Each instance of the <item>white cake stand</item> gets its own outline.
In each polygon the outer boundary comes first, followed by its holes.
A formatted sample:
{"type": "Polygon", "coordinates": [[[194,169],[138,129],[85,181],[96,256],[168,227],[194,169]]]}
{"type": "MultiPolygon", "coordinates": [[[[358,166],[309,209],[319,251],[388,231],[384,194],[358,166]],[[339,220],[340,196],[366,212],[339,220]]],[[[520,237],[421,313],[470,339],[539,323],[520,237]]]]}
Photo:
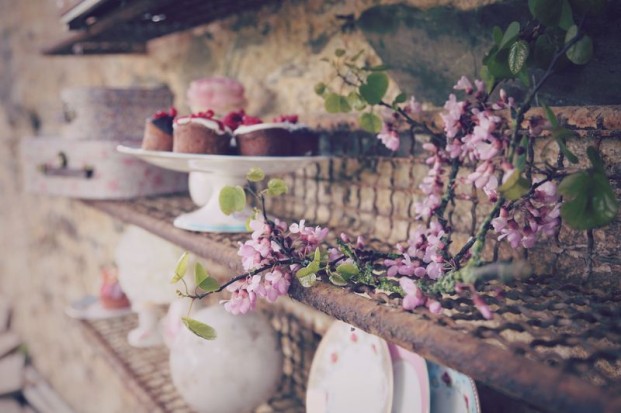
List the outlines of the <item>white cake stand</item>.
{"type": "Polygon", "coordinates": [[[266,175],[290,173],[311,163],[327,159],[323,156],[283,157],[260,157],[190,154],[156,151],[149,151],[120,145],[117,150],[122,153],[132,155],[152,164],[167,169],[183,172],[200,172],[203,185],[207,191],[199,195],[206,201],[202,207],[192,212],[180,215],[174,221],[174,227],[188,230],[202,232],[227,232],[231,233],[246,232],[246,220],[251,210],[226,216],[222,213],[219,206],[219,194],[221,189],[226,186],[245,185],[247,172],[254,167],[262,168],[266,175]]]}

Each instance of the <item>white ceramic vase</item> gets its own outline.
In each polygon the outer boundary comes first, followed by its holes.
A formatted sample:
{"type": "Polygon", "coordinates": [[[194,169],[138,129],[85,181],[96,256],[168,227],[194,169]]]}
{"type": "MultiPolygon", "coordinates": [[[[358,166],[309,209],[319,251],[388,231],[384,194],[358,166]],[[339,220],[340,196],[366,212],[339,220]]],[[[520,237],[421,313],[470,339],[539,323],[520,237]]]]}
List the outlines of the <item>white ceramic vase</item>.
{"type": "Polygon", "coordinates": [[[252,411],[274,394],[282,373],[282,355],[280,345],[274,330],[265,316],[259,313],[236,316],[229,314],[220,304],[197,311],[192,317],[209,325],[217,331],[217,339],[208,341],[196,336],[187,329],[183,329],[176,338],[171,349],[170,360],[171,373],[174,384],[189,406],[199,413],[240,413],[252,411]]]}

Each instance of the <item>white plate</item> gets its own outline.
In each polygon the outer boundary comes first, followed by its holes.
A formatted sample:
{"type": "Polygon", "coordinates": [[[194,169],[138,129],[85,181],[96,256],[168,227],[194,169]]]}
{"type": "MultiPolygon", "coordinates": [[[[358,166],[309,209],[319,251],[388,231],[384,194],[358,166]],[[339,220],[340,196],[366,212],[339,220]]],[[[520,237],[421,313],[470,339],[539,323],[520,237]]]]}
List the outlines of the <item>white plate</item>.
{"type": "Polygon", "coordinates": [[[431,392],[431,413],[481,413],[478,395],[474,381],[469,377],[450,368],[428,361],[427,362],[431,392]]]}
{"type": "Polygon", "coordinates": [[[266,156],[213,155],[205,154],[181,153],[165,151],[154,151],[120,145],[116,149],[121,153],[135,156],[149,163],[163,168],[181,172],[218,172],[222,173],[229,172],[243,177],[251,167],[259,167],[267,174],[275,174],[291,172],[310,163],[329,158],[325,156],[272,157],[266,156]]]}
{"type": "Polygon", "coordinates": [[[109,309],[102,307],[100,300],[95,296],[91,295],[87,295],[79,299],[72,302],[66,307],[65,312],[69,317],[82,320],[97,320],[124,316],[131,313],[132,311],[130,307],[119,309],[109,309]]]}
{"type": "Polygon", "coordinates": [[[428,371],[425,359],[412,352],[406,350],[393,344],[389,344],[389,348],[392,360],[394,383],[393,401],[392,410],[393,413],[430,413],[430,391],[428,371]]]}
{"type": "Polygon", "coordinates": [[[314,357],[310,372],[306,400],[306,413],[390,413],[392,404],[393,382],[392,364],[387,344],[383,339],[366,333],[340,321],[335,321],[322,340],[314,357]]]}

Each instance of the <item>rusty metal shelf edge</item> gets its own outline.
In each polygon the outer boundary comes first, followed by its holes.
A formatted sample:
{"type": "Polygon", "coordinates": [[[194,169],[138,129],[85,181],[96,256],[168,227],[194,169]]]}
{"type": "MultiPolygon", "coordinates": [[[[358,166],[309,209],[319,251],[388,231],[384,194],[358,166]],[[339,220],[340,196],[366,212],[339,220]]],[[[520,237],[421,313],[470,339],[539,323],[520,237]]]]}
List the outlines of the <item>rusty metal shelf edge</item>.
{"type": "MultiPolygon", "coordinates": [[[[479,340],[469,335],[440,326],[415,315],[387,306],[337,287],[321,283],[307,290],[294,281],[289,292],[291,297],[333,317],[344,321],[417,353],[426,358],[456,369],[493,388],[550,412],[589,413],[613,413],[621,411],[621,395],[594,386],[564,372],[541,364],[479,340]]],[[[139,226],[149,231],[205,258],[214,260],[238,272],[240,268],[236,251],[211,240],[207,237],[175,228],[172,224],[134,210],[129,203],[114,201],[82,201],[87,205],[128,223],[139,226]]]]}

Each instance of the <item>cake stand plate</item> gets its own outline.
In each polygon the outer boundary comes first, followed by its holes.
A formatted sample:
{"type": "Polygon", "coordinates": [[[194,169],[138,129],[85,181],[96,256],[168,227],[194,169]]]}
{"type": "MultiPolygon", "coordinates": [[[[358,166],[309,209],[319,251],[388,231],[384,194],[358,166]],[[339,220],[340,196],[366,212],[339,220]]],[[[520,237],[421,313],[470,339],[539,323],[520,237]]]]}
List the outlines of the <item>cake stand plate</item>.
{"type": "Polygon", "coordinates": [[[167,169],[183,172],[198,172],[202,174],[202,180],[207,192],[201,195],[205,200],[204,205],[195,211],[178,216],[174,221],[174,227],[188,230],[202,232],[227,232],[232,233],[247,232],[246,221],[251,212],[250,210],[228,216],[222,213],[219,206],[219,194],[221,189],[226,186],[244,185],[246,181],[246,174],[253,167],[261,168],[266,175],[290,173],[311,163],[327,159],[325,156],[277,157],[256,156],[254,157],[242,156],[191,154],[156,151],[150,151],[121,145],[116,148],[119,152],[135,156],[149,163],[167,169]]]}

